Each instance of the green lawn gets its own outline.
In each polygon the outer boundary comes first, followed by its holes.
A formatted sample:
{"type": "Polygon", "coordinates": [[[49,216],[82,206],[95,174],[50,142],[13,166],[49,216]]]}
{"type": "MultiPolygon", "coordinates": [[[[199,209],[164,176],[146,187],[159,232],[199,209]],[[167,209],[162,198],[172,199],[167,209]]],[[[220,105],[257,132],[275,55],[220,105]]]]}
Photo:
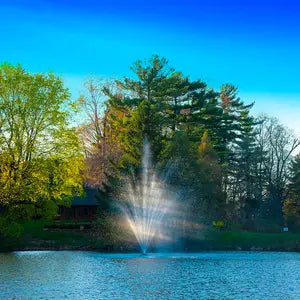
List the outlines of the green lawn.
{"type": "Polygon", "coordinates": [[[295,250],[300,251],[300,234],[290,233],[266,233],[256,232],[234,231],[228,231],[208,230],[204,236],[204,242],[211,247],[218,249],[236,249],[240,248],[246,250],[257,248],[261,248],[265,250],[295,250]]]}
{"type": "MultiPolygon", "coordinates": [[[[90,249],[107,250],[107,245],[114,245],[121,250],[120,246],[123,246],[125,239],[119,236],[122,233],[116,234],[112,237],[105,235],[106,229],[96,237],[91,236],[88,230],[81,232],[70,230],[60,231],[62,230],[51,230],[45,231],[44,227],[53,224],[53,221],[37,220],[35,221],[28,221],[23,223],[24,231],[22,236],[18,238],[1,238],[0,251],[7,251],[25,249],[90,249]]],[[[226,231],[210,229],[203,232],[199,236],[186,241],[186,249],[191,251],[206,250],[257,250],[300,251],[300,234],[288,233],[265,233],[238,231],[226,231]]]]}
{"type": "Polygon", "coordinates": [[[24,230],[22,236],[18,238],[4,238],[1,242],[0,246],[0,250],[5,251],[13,249],[34,248],[45,248],[49,247],[58,248],[65,246],[72,248],[78,248],[84,246],[88,241],[87,237],[83,234],[69,232],[53,231],[45,231],[43,227],[53,224],[53,221],[41,220],[33,220],[22,223],[24,230]]]}

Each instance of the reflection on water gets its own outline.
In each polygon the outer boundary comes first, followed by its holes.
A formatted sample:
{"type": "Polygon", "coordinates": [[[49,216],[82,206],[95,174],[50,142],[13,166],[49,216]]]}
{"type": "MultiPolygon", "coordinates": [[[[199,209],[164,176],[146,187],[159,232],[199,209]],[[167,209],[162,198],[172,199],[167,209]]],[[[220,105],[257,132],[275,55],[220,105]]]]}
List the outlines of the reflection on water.
{"type": "Polygon", "coordinates": [[[151,254],[145,257],[138,254],[103,254],[91,252],[61,251],[40,251],[35,252],[18,252],[7,254],[0,254],[0,299],[163,299],[300,299],[300,253],[281,253],[217,252],[211,252],[192,254],[151,254]]]}

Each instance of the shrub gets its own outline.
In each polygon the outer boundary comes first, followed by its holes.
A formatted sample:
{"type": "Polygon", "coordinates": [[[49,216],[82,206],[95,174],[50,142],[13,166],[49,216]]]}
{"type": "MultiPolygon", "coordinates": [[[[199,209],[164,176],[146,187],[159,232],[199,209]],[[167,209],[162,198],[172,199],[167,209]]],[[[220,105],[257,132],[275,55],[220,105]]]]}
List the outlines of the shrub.
{"type": "Polygon", "coordinates": [[[222,220],[214,220],[212,223],[212,224],[216,229],[220,229],[218,230],[224,229],[225,225],[224,221],[222,220]]]}

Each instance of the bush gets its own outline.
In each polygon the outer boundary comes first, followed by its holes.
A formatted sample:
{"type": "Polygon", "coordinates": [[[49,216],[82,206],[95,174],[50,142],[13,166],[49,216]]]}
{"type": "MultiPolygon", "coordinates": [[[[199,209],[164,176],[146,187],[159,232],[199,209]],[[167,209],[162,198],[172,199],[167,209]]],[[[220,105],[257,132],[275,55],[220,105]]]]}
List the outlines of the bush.
{"type": "Polygon", "coordinates": [[[18,237],[22,234],[23,230],[23,227],[19,224],[10,220],[6,217],[0,217],[0,233],[7,237],[18,237]]]}
{"type": "Polygon", "coordinates": [[[215,221],[215,219],[212,223],[213,226],[217,229],[221,230],[225,228],[225,224],[223,220],[219,220],[215,221]]]}
{"type": "Polygon", "coordinates": [[[45,200],[44,202],[43,200],[41,207],[39,208],[37,208],[37,213],[38,217],[39,217],[43,219],[52,219],[57,215],[58,207],[53,201],[49,200],[45,200]]]}

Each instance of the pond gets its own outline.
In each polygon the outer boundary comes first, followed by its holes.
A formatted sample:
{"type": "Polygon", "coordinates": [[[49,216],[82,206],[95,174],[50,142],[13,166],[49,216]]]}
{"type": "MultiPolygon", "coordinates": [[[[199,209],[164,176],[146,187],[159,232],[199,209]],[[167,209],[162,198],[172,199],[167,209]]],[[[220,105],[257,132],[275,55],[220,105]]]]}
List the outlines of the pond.
{"type": "Polygon", "coordinates": [[[138,254],[105,254],[94,252],[68,251],[31,251],[27,252],[0,253],[0,299],[300,299],[300,253],[268,252],[219,252],[151,254],[145,257],[138,254]]]}

